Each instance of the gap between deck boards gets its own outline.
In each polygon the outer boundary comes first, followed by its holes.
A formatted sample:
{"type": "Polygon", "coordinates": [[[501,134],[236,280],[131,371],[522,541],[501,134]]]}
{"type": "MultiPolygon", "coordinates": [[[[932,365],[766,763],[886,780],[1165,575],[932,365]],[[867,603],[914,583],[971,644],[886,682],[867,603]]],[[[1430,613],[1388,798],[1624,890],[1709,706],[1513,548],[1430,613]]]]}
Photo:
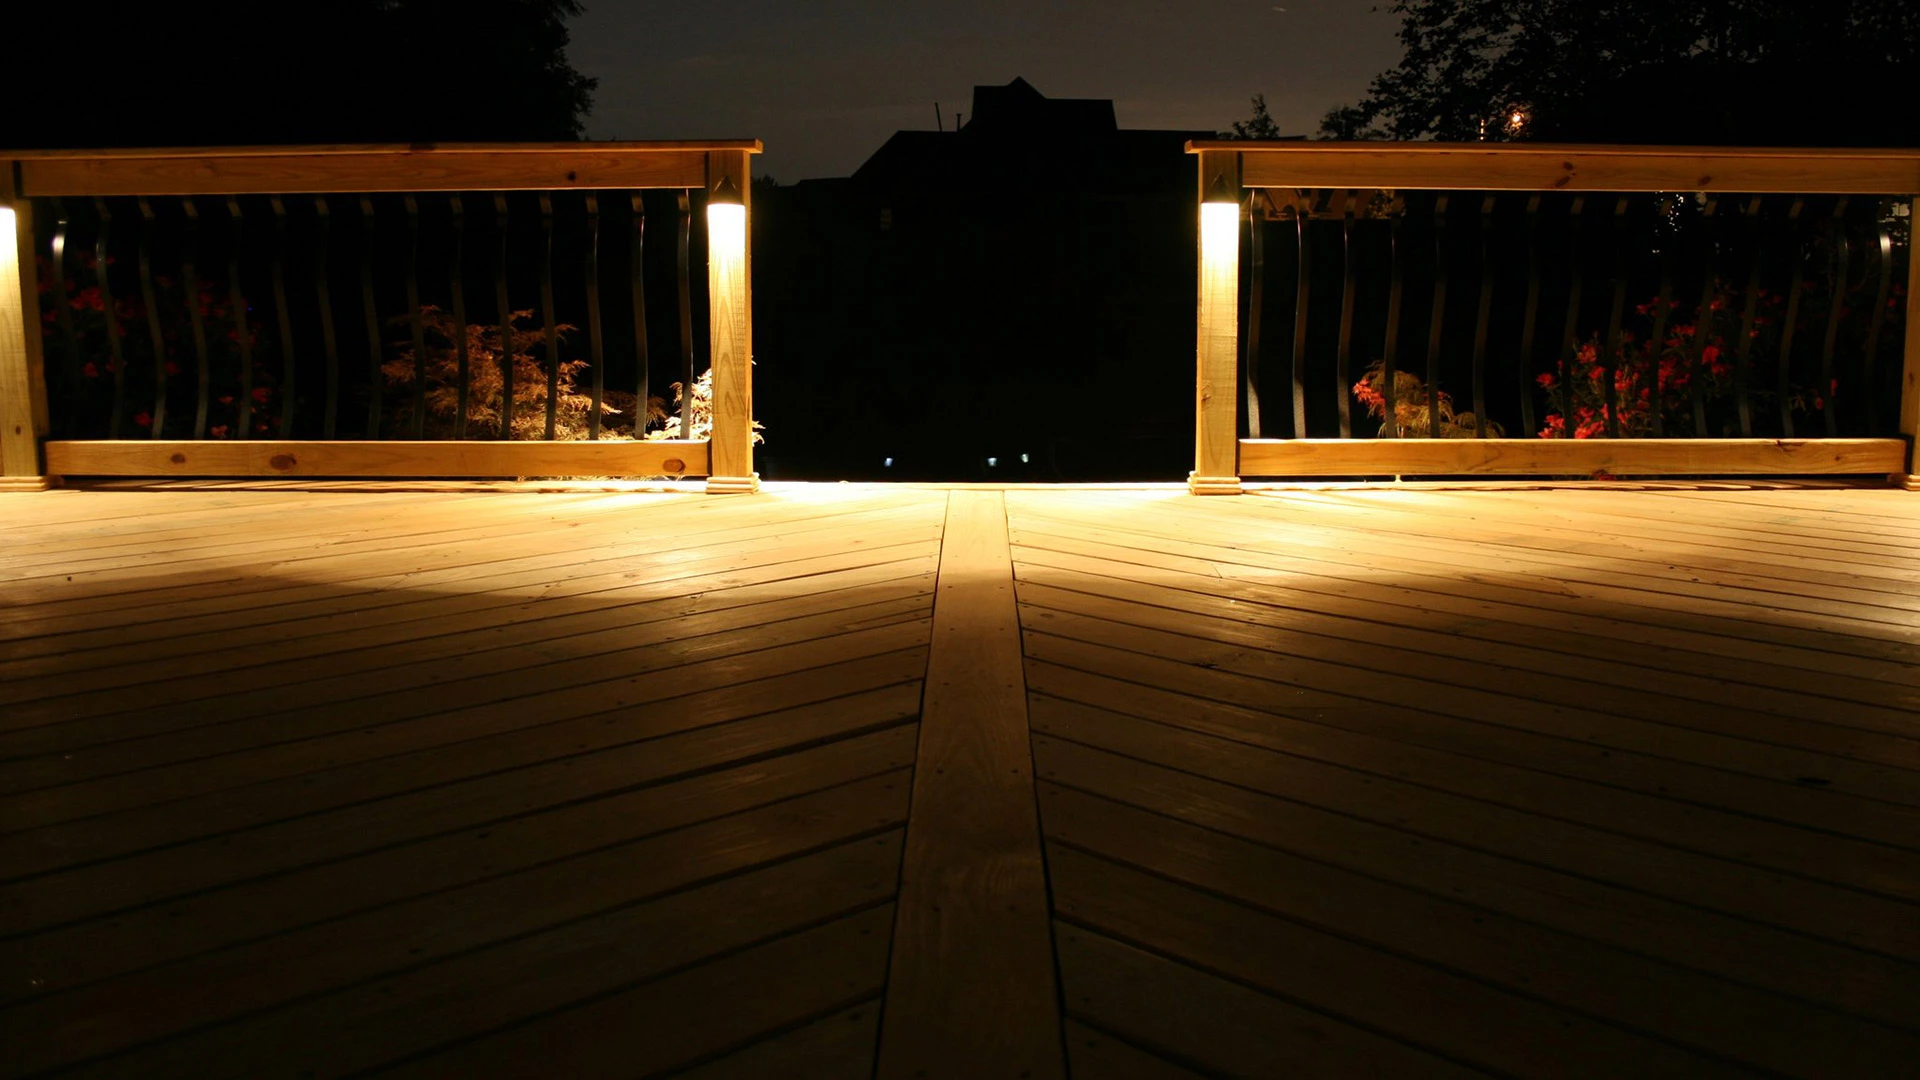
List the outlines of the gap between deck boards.
{"type": "Polygon", "coordinates": [[[898,905],[878,1053],[879,1077],[1054,1078],[1065,1073],[1054,951],[1033,770],[1022,652],[1004,494],[998,491],[956,490],[949,492],[898,905]]]}

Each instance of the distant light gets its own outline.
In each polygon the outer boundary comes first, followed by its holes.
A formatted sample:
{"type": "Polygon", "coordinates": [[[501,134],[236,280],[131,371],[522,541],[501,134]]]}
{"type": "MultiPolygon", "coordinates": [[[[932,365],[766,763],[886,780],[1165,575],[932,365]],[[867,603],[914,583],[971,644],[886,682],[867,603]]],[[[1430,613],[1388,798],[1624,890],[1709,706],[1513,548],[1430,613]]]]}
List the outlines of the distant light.
{"type": "Polygon", "coordinates": [[[890,456],[884,458],[883,463],[883,467],[892,467],[894,464],[894,458],[890,456]]]}
{"type": "Polygon", "coordinates": [[[991,456],[986,458],[986,465],[991,468],[993,467],[997,467],[997,457],[991,456]]]}
{"type": "Polygon", "coordinates": [[[1026,453],[1022,453],[1020,456],[1020,463],[1030,463],[1030,456],[1026,453]]]}

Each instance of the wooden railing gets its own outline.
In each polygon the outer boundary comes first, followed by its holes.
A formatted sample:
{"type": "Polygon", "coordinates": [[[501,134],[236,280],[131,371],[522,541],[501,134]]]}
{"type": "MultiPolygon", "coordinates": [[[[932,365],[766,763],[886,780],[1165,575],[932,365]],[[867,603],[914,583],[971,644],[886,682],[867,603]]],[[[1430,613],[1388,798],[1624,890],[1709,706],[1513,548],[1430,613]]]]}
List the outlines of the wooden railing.
{"type": "Polygon", "coordinates": [[[1909,287],[1901,303],[1895,270],[1920,283],[1920,244],[1898,259],[1887,208],[1920,193],[1920,151],[1698,149],[1694,148],[1196,141],[1201,205],[1195,493],[1237,493],[1242,477],[1455,475],[1640,476],[1879,474],[1914,488],[1914,437],[1920,429],[1920,297],[1909,287]],[[1262,398],[1263,361],[1283,375],[1262,398]]]}
{"type": "Polygon", "coordinates": [[[754,489],[748,163],[759,142],[740,141],[407,147],[357,146],[0,153],[0,227],[9,231],[0,278],[0,486],[36,488],[59,476],[511,477],[564,475],[706,477],[709,492],[754,489]],[[697,392],[695,305],[704,300],[709,385],[697,392]],[[702,252],[707,265],[704,297],[690,282],[702,252]],[[670,415],[647,420],[649,398],[666,398],[670,415]]]}

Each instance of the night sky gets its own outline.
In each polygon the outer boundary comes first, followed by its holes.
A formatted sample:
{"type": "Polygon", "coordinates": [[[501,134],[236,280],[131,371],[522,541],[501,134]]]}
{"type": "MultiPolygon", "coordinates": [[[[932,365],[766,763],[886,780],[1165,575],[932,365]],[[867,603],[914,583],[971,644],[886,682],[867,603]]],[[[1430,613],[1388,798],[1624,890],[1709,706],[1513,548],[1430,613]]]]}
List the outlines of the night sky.
{"type": "Polygon", "coordinates": [[[967,111],[974,84],[1003,84],[1020,75],[1049,97],[1112,98],[1123,128],[1223,129],[1248,115],[1251,94],[1264,93],[1276,122],[1288,133],[1311,134],[1329,106],[1358,99],[1371,77],[1398,61],[1397,19],[1368,0],[991,0],[975,3],[936,3],[929,0],[718,0],[672,5],[635,0],[587,0],[587,13],[573,22],[569,57],[577,69],[601,80],[587,133],[597,139],[759,137],[768,147],[755,169],[785,182],[850,173],[896,129],[932,129],[937,100],[951,129],[954,111],[967,111]]]}

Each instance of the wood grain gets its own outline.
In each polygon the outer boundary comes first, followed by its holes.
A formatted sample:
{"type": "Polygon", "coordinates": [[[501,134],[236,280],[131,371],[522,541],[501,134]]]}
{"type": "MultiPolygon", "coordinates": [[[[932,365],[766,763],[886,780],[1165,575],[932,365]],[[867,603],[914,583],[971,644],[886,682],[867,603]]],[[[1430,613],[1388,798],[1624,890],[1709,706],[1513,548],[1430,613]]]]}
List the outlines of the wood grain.
{"type": "Polygon", "coordinates": [[[1241,472],[1247,476],[1588,475],[1603,472],[1617,476],[1706,475],[1884,475],[1904,469],[1908,447],[1899,439],[1626,439],[1559,440],[1529,439],[1255,440],[1240,440],[1241,472]]]}
{"type": "Polygon", "coordinates": [[[1236,194],[1240,189],[1239,155],[1229,152],[1208,152],[1200,154],[1199,197],[1201,208],[1197,327],[1196,437],[1194,470],[1188,481],[1195,494],[1234,494],[1239,492],[1236,449],[1239,367],[1239,299],[1238,209],[1231,230],[1221,220],[1208,227],[1207,191],[1219,178],[1236,194]]]}
{"type": "Polygon", "coordinates": [[[197,195],[266,193],[496,190],[592,188],[677,188],[705,186],[707,154],[711,149],[743,154],[758,152],[757,140],[717,143],[558,144],[510,146],[470,145],[453,147],[355,146],[72,152],[18,156],[24,196],[197,195]]]}
{"type": "Polygon", "coordinates": [[[705,475],[709,466],[705,441],[621,441],[521,442],[385,441],[381,442],[102,440],[48,442],[47,451],[51,476],[120,476],[445,477],[590,476],[628,477],[705,475]]]}
{"type": "Polygon", "coordinates": [[[1911,283],[1920,283],[1920,244],[1910,244],[1909,284],[1906,298],[1903,375],[1898,428],[1907,441],[1907,456],[1904,465],[1893,471],[1900,476],[1898,483],[1907,491],[1920,489],[1920,450],[1916,450],[1916,443],[1920,443],[1920,289],[1911,283]]]}
{"type": "Polygon", "coordinates": [[[1003,498],[998,492],[950,493],[900,895],[881,1035],[880,1078],[1061,1077],[1065,1068],[1053,967],[1045,877],[1034,788],[1020,645],[1003,498]]]}
{"type": "Polygon", "coordinates": [[[31,203],[0,199],[0,476],[9,480],[8,490],[29,490],[45,484],[40,462],[39,437],[45,434],[47,409],[41,348],[31,203]]]}
{"type": "MultiPolygon", "coordinates": [[[[707,490],[711,493],[736,493],[755,490],[758,480],[753,468],[752,326],[751,307],[751,181],[748,154],[740,151],[716,151],[708,154],[706,184],[710,194],[724,183],[737,190],[743,208],[735,237],[732,225],[709,219],[708,287],[713,414],[710,451],[713,462],[707,490]]],[[[709,202],[709,215],[721,211],[709,202]]]]}
{"type": "Polygon", "coordinates": [[[1909,194],[1920,190],[1920,150],[1755,149],[1695,147],[1601,147],[1527,144],[1397,144],[1298,142],[1258,144],[1239,141],[1197,140],[1188,143],[1189,153],[1204,154],[1233,148],[1242,154],[1247,187],[1643,192],[1672,191],[1814,194],[1909,194]]]}

